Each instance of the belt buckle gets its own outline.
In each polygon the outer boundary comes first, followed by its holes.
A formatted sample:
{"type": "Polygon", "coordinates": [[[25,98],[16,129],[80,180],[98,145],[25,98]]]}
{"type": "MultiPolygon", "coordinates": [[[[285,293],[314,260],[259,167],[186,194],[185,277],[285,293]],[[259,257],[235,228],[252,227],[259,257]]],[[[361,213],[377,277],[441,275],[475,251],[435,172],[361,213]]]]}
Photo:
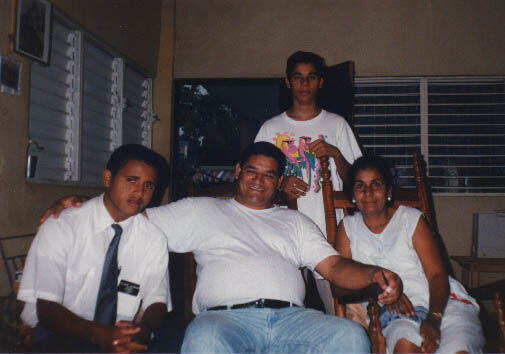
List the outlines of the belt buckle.
{"type": "Polygon", "coordinates": [[[261,298],[263,299],[259,299],[256,303],[256,307],[259,308],[264,308],[265,303],[265,299],[261,298]]]}

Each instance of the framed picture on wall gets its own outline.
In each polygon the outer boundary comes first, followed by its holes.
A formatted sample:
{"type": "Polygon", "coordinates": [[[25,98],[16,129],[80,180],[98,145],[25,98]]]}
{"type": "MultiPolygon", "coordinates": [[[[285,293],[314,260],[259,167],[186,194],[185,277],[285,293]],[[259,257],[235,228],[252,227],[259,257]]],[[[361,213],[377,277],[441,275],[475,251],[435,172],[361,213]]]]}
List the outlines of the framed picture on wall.
{"type": "Polygon", "coordinates": [[[48,63],[49,59],[50,45],[51,9],[51,3],[47,0],[17,0],[17,19],[16,42],[16,51],[41,62],[48,63]]]}

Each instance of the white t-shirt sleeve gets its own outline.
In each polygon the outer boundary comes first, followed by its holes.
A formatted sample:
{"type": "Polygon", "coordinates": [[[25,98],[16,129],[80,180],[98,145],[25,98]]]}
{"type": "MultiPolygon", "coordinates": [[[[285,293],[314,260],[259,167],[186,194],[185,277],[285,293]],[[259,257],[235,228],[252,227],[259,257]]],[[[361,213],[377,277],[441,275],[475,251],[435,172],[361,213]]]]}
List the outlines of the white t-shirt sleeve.
{"type": "Polygon", "coordinates": [[[195,201],[200,198],[186,198],[176,202],[155,208],[151,208],[146,210],[149,219],[153,223],[163,232],[167,239],[168,243],[168,247],[170,251],[181,253],[190,252],[194,250],[198,245],[198,241],[194,238],[194,227],[198,222],[196,215],[198,210],[195,201]]]}
{"type": "Polygon", "coordinates": [[[350,126],[349,126],[345,120],[341,125],[341,129],[337,133],[337,146],[344,157],[348,163],[352,164],[356,159],[362,156],[362,154],[354,134],[350,126]]]}
{"type": "Polygon", "coordinates": [[[328,257],[334,255],[338,255],[338,253],[327,241],[315,223],[305,216],[300,214],[300,218],[298,219],[297,232],[299,252],[301,256],[301,264],[314,272],[316,265],[328,257]]]}
{"type": "Polygon", "coordinates": [[[67,250],[72,240],[71,228],[60,218],[59,220],[49,219],[42,225],[33,242],[28,253],[18,294],[18,299],[26,303],[22,316],[23,321],[30,326],[34,326],[38,321],[35,307],[37,299],[42,299],[62,304],[65,287],[66,261],[67,250]]]}
{"type": "Polygon", "coordinates": [[[168,265],[169,257],[169,253],[166,239],[161,232],[153,229],[157,228],[153,226],[152,229],[159,234],[160,238],[154,239],[159,242],[152,242],[148,253],[149,255],[149,272],[145,275],[145,279],[143,281],[145,291],[143,295],[143,308],[147,309],[151,304],[159,302],[167,304],[167,311],[171,311],[172,307],[169,282],[168,265]]]}
{"type": "Polygon", "coordinates": [[[263,141],[272,142],[270,141],[269,141],[266,132],[267,129],[266,128],[264,123],[261,127],[254,140],[254,142],[259,142],[263,141]]]}

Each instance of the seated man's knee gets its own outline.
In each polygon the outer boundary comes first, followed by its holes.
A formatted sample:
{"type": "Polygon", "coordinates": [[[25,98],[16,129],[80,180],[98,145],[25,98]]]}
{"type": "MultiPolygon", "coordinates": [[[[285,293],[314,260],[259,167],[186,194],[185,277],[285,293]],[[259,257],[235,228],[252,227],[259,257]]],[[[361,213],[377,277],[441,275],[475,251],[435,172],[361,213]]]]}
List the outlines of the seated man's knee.
{"type": "Polygon", "coordinates": [[[338,319],[333,327],[332,332],[328,335],[328,339],[326,347],[323,351],[328,352],[336,352],[343,353],[347,352],[360,353],[370,352],[370,342],[366,330],[359,324],[353,321],[337,317],[334,319],[338,319]]]}
{"type": "Polygon", "coordinates": [[[206,313],[196,317],[190,324],[186,330],[181,350],[182,353],[220,352],[225,353],[234,351],[229,340],[228,335],[231,334],[225,320],[217,314],[206,313]]]}

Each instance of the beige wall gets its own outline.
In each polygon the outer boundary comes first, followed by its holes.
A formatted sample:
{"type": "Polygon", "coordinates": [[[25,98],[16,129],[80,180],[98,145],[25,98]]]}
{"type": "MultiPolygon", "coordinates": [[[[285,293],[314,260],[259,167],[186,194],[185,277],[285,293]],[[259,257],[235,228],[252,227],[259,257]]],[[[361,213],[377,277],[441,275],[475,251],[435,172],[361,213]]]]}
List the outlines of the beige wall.
{"type": "Polygon", "coordinates": [[[318,52],[326,58],[328,64],[334,64],[347,60],[355,60],[357,76],[407,75],[466,75],[505,74],[505,44],[502,18],[505,11],[505,2],[501,0],[476,1],[472,0],[316,0],[241,0],[183,0],[177,2],[177,24],[175,77],[266,77],[282,75],[286,58],[293,52],[300,49],[318,52]]]}
{"type": "Polygon", "coordinates": [[[160,29],[161,0],[140,1],[136,0],[63,0],[52,0],[53,4],[63,11],[86,29],[146,69],[152,74],[156,73],[158,57],[160,29]]]}
{"type": "MultiPolygon", "coordinates": [[[[313,0],[241,0],[179,0],[176,9],[176,44],[174,76],[179,78],[200,77],[269,77],[282,76],[287,57],[296,50],[314,51],[324,56],[330,65],[347,60],[355,60],[356,76],[456,75],[505,75],[505,33],[503,23],[505,1],[501,0],[313,0]]],[[[505,197],[434,197],[440,232],[451,255],[469,255],[471,243],[472,213],[479,210],[505,209],[505,197]]]]}
{"type": "MultiPolygon", "coordinates": [[[[470,255],[471,250],[472,232],[472,221],[473,213],[480,211],[505,210],[505,197],[449,197],[435,196],[434,201],[439,231],[450,255],[462,255],[466,256],[470,255]]],[[[490,274],[485,274],[480,278],[484,281],[488,280],[496,280],[497,278],[504,278],[505,274],[496,275],[490,274]]],[[[456,276],[460,277],[461,268],[453,262],[453,265],[456,276]]]]}
{"type": "MultiPolygon", "coordinates": [[[[159,112],[161,123],[154,124],[153,147],[167,158],[169,154],[171,87],[173,50],[172,46],[174,7],[174,0],[152,0],[146,1],[128,0],[114,1],[92,0],[56,0],[52,2],[95,35],[113,47],[124,53],[135,62],[156,75],[154,100],[154,110],[159,112]],[[163,48],[160,52],[160,36],[163,48]]],[[[42,184],[27,183],[24,178],[27,141],[28,103],[30,61],[25,58],[10,51],[8,35],[11,31],[11,16],[14,0],[0,0],[0,55],[9,55],[23,64],[21,96],[15,96],[0,94],[0,236],[34,232],[41,215],[51,202],[62,196],[74,193],[80,193],[92,196],[97,195],[101,190],[42,184]]],[[[0,264],[0,296],[8,290],[3,264],[0,264]]]]}

